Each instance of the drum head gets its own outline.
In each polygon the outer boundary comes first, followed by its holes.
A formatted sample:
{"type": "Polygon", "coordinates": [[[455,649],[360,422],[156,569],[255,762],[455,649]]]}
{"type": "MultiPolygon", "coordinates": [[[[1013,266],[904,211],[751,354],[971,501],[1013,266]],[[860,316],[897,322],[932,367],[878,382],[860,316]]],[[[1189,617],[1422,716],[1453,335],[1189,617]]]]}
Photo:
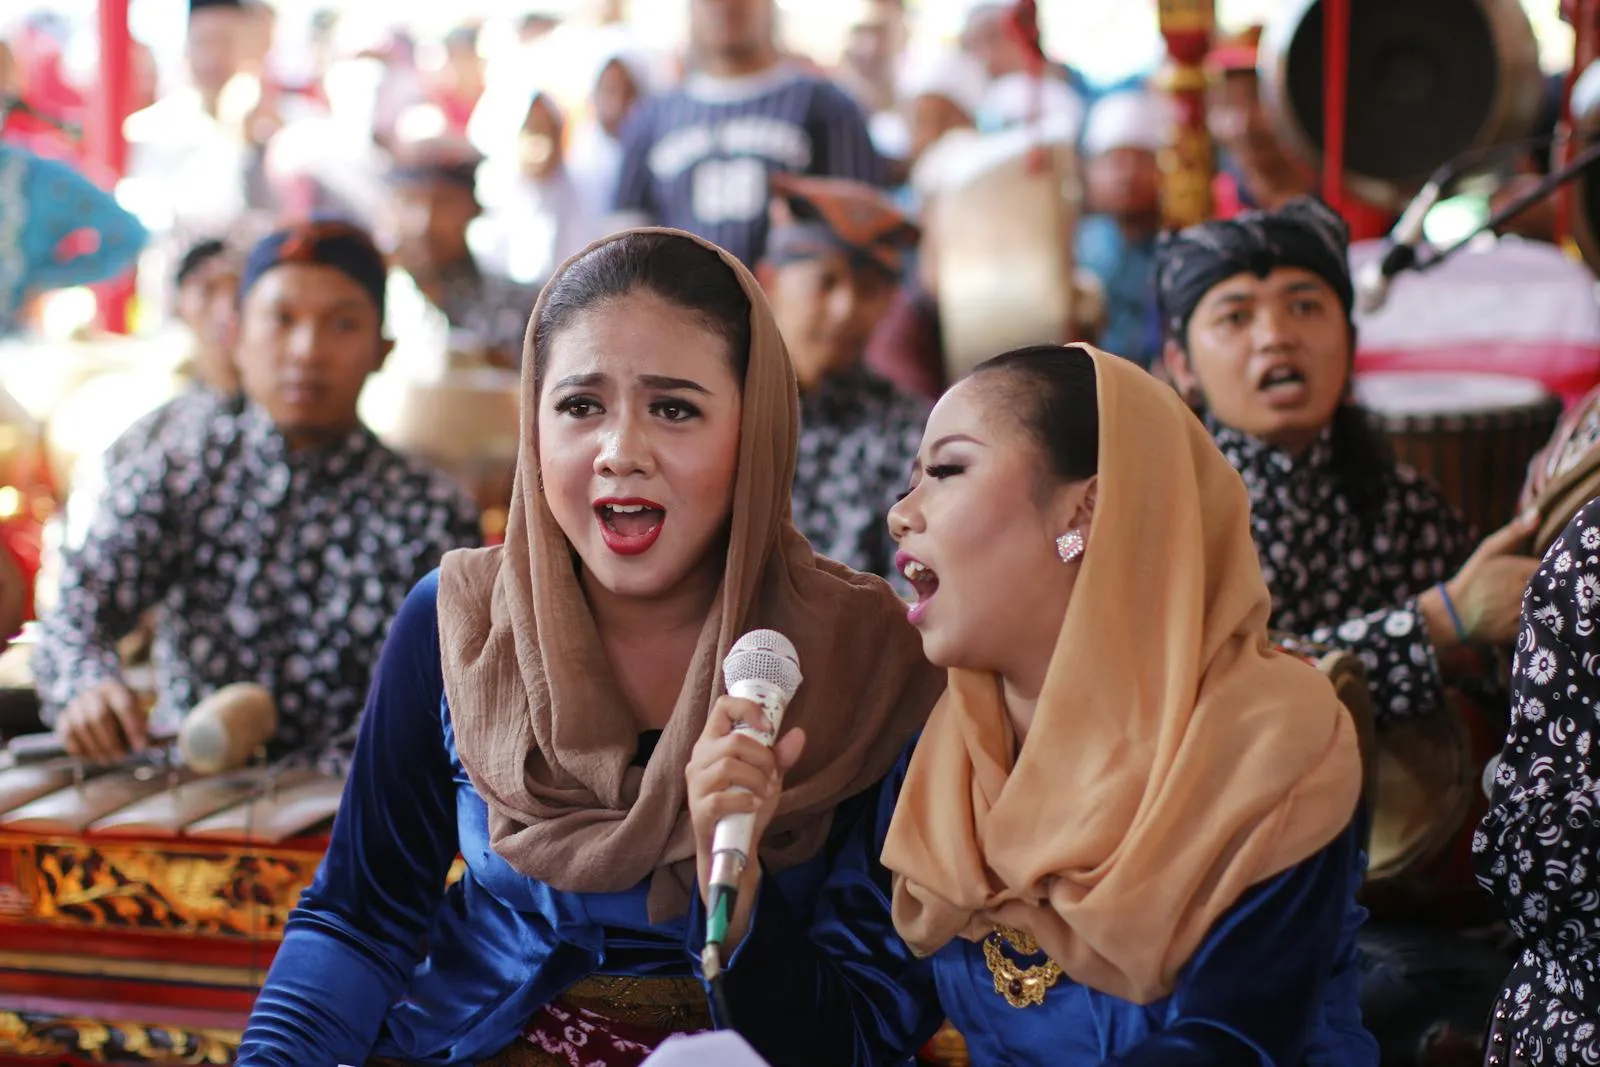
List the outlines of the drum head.
{"type": "Polygon", "coordinates": [[[1050,165],[1036,171],[1025,154],[1004,158],[961,184],[939,190],[930,207],[931,226],[948,381],[957,381],[983,360],[1006,350],[1031,344],[1062,344],[1074,339],[1076,294],[1073,245],[1079,195],[1073,147],[1048,146],[1050,165]]]}
{"type": "Polygon", "coordinates": [[[1365,410],[1383,420],[1405,419],[1409,424],[1422,419],[1464,420],[1527,411],[1542,411],[1559,402],[1543,384],[1532,379],[1496,374],[1418,371],[1414,372],[1379,372],[1357,375],[1352,386],[1355,400],[1365,410]]]}
{"type": "Polygon", "coordinates": [[[1399,880],[1437,858],[1455,839],[1473,804],[1480,776],[1471,759],[1472,740],[1458,709],[1452,701],[1434,713],[1387,725],[1378,733],[1378,752],[1368,880],[1373,883],[1399,880]]]}

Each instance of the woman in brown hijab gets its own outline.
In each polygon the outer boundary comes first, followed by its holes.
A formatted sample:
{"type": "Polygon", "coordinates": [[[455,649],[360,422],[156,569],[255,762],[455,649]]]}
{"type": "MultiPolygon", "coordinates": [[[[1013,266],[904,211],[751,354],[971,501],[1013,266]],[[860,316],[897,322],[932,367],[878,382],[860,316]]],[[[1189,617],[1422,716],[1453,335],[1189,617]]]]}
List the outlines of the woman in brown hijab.
{"type": "Polygon", "coordinates": [[[876,786],[921,724],[942,687],[888,585],[815,556],[788,520],[797,431],[797,385],[771,314],[753,277],[729,254],[676,231],[642,230],[607,238],[562,267],[534,309],[523,366],[524,430],[505,545],[447,556],[439,574],[420,583],[392,628],[373,687],[328,856],[294,914],[242,1045],[240,1064],[364,1063],[370,1056],[422,1063],[638,1064],[665,1035],[711,1026],[695,951],[704,928],[685,772],[701,733],[720,737],[745,705],[722,697],[720,667],[733,642],[752,628],[774,628],[794,642],[805,679],[785,714],[786,736],[754,758],[763,771],[741,803],[764,829],[738,921],[743,941],[728,962],[729,999],[740,1031],[774,1064],[900,1063],[938,1023],[929,968],[916,960],[888,925],[888,879],[872,858],[889,810],[876,786]],[[459,851],[467,872],[447,890],[446,874],[459,851]]]}
{"type": "Polygon", "coordinates": [[[930,660],[949,669],[949,683],[910,759],[881,858],[893,874],[893,923],[918,955],[932,958],[941,1003],[982,1065],[1375,1065],[1377,1052],[1356,1011],[1353,933],[1362,916],[1352,897],[1362,866],[1353,824],[1362,775],[1355,728],[1317,669],[1272,648],[1266,634],[1271,602],[1256,559],[1243,484],[1175,393],[1127,362],[1086,348],[1036,347],[994,358],[943,396],[929,420],[911,490],[889,515],[902,569],[919,593],[910,611],[930,660]]]}

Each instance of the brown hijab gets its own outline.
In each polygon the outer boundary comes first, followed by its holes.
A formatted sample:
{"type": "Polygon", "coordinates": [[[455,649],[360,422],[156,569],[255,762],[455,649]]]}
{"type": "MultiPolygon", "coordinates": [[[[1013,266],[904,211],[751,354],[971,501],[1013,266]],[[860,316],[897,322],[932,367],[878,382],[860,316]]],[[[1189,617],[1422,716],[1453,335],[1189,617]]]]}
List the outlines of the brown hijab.
{"type": "Polygon", "coordinates": [[[1214,923],[1250,887],[1315,854],[1345,830],[1357,803],[1362,776],[1355,729],[1325,676],[1267,643],[1270,600],[1250,532],[1248,503],[1242,482],[1177,395],[1131,363],[1092,350],[1098,384],[1099,480],[1094,517],[1080,571],[1027,737],[1018,752],[995,675],[955,670],[918,744],[886,841],[882,862],[894,872],[893,917],[897,928],[916,952],[930,955],[956,936],[980,941],[999,923],[1030,933],[1067,975],[1084,985],[1142,1004],[1163,996],[1214,923]]]}
{"type": "Polygon", "coordinates": [[[792,367],[767,302],[754,277],[731,255],[689,234],[649,228],[608,237],[566,263],[539,299],[527,334],[522,373],[523,426],[505,544],[445,556],[438,597],[444,680],[460,760],[487,805],[491,845],[515,870],[565,892],[617,892],[650,878],[649,913],[654,921],[684,912],[694,880],[694,843],[686,806],[685,765],[722,688],[721,663],[735,640],[752,628],[774,628],[794,641],[805,677],[784,721],[804,728],[808,738],[800,762],[787,774],[777,813],[761,845],[762,860],[773,870],[799,864],[819,850],[829,830],[834,806],[880,780],[923,721],[945,681],[925,660],[903,605],[884,582],[817,556],[789,520],[798,431],[798,395],[792,367]],[[646,767],[633,767],[639,729],[615,682],[579,581],[571,548],[538,486],[534,328],[555,285],[574,262],[609,243],[640,233],[670,234],[713,250],[736,276],[751,304],[751,347],[744,386],[739,454],[724,573],[670,720],[646,767]]]}

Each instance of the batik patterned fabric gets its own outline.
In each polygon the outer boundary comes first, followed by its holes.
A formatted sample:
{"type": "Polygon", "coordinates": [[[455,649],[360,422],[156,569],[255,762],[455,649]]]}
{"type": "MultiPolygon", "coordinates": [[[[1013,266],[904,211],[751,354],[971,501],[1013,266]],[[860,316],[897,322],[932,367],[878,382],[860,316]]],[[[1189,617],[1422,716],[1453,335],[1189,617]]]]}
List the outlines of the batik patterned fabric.
{"type": "Polygon", "coordinates": [[[526,329],[538,295],[537,286],[524,285],[481,269],[470,258],[442,270],[434,294],[439,307],[452,327],[471,335],[475,340],[504,357],[520,361],[526,329]]]}
{"type": "Polygon", "coordinates": [[[1511,727],[1495,775],[1491,806],[1473,840],[1480,884],[1499,900],[1522,949],[1496,1008],[1489,1063],[1600,1064],[1600,895],[1595,889],[1600,863],[1600,778],[1594,747],[1600,703],[1600,501],[1590,501],[1551,546],[1526,590],[1512,675],[1511,727]]]}
{"type": "Polygon", "coordinates": [[[1249,211],[1232,219],[1208,221],[1159,238],[1156,247],[1156,283],[1158,299],[1169,337],[1184,339],[1190,316],[1208,291],[1221,282],[1244,272],[1264,277],[1275,268],[1302,268],[1320,276],[1332,287],[1348,314],[1353,304],[1353,289],[1348,263],[1349,230],[1344,221],[1323,202],[1302,196],[1273,211],[1249,211]]]}
{"type": "Polygon", "coordinates": [[[47,723],[53,723],[66,704],[93,685],[120,677],[115,645],[151,607],[160,609],[153,650],[158,692],[151,728],[168,732],[201,699],[227,683],[257,681],[276,694],[280,722],[268,754],[320,753],[354,726],[390,621],[414,583],[437,565],[444,552],[479,541],[473,503],[449,479],[387,449],[364,427],[328,447],[292,452],[265,412],[251,405],[238,414],[221,405],[190,424],[195,430],[156,449],[125,454],[107,474],[107,487],[82,546],[65,555],[59,610],[44,620],[32,663],[47,723]]]}
{"type": "Polygon", "coordinates": [[[1424,714],[1439,706],[1443,698],[1439,664],[1415,597],[1454,574],[1472,550],[1468,525],[1433,486],[1403,464],[1379,475],[1368,505],[1359,507],[1342,487],[1330,433],[1326,432],[1299,458],[1208,418],[1214,440],[1244,480],[1251,503],[1253,533],[1274,604],[1273,628],[1318,643],[1356,652],[1365,667],[1378,721],[1424,714]]]}
{"type": "Polygon", "coordinates": [[[864,183],[847,179],[806,177],[777,172],[769,181],[775,200],[765,260],[775,265],[841,252],[850,259],[854,267],[875,267],[890,279],[898,280],[905,271],[908,255],[920,238],[920,228],[882,192],[864,183]]]}
{"type": "Polygon", "coordinates": [[[795,524],[818,552],[864,572],[885,576],[903,596],[911,594],[909,588],[893,566],[894,546],[887,527],[887,513],[908,484],[929,409],[864,368],[858,367],[826,378],[801,397],[801,429],[792,500],[795,524]]]}

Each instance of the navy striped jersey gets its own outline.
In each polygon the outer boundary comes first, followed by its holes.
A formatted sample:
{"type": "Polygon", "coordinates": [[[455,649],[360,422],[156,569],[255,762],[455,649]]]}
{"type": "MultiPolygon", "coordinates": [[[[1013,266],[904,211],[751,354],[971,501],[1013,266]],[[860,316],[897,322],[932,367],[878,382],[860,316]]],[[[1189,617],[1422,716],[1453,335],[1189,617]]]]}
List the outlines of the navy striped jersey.
{"type": "Polygon", "coordinates": [[[768,174],[774,170],[861,180],[881,186],[886,178],[884,165],[869,139],[866,120],[859,106],[838,86],[785,65],[751,76],[729,79],[692,74],[679,89],[653,97],[639,106],[623,136],[624,155],[615,206],[619,213],[644,217],[649,223],[686,230],[724,247],[753,268],[764,249],[768,224],[768,174]]]}

